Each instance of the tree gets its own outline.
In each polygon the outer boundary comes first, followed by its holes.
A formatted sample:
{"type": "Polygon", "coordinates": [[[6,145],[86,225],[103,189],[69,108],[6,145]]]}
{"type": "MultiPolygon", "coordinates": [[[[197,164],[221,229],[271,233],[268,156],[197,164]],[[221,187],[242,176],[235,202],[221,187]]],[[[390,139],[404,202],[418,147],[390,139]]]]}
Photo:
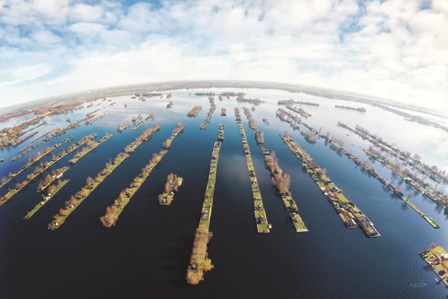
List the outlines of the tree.
{"type": "Polygon", "coordinates": [[[281,177],[281,181],[279,190],[281,194],[285,194],[289,193],[290,181],[291,179],[289,174],[283,174],[281,177]]]}
{"type": "Polygon", "coordinates": [[[95,141],[91,140],[87,143],[87,147],[91,149],[95,147],[97,144],[95,141]]]}
{"type": "Polygon", "coordinates": [[[86,186],[90,189],[92,188],[95,182],[94,179],[90,178],[92,177],[87,177],[86,182],[86,186]]]}
{"type": "Polygon", "coordinates": [[[169,181],[168,180],[165,184],[165,189],[164,187],[165,193],[169,193],[171,190],[171,185],[169,181]]]}

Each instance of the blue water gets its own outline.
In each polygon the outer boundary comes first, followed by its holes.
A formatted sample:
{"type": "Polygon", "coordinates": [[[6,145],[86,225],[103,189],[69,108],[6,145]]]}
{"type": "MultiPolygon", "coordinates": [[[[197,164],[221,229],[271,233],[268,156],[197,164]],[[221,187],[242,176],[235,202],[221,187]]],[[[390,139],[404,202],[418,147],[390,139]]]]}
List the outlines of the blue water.
{"type": "MultiPolygon", "coordinates": [[[[267,148],[276,152],[283,171],[291,175],[291,191],[299,206],[299,211],[310,231],[304,234],[296,234],[280,199],[272,185],[269,171],[264,167],[263,156],[243,115],[243,119],[269,221],[274,227],[269,235],[258,235],[256,231],[250,185],[238,127],[235,122],[233,108],[240,105],[233,99],[216,102],[217,108],[206,130],[198,129],[209,108],[208,98],[187,95],[195,91],[173,91],[173,109],[165,109],[167,101],[154,98],[145,102],[131,100],[129,96],[114,98],[118,103],[113,106],[103,105],[108,115],[91,126],[82,125],[43,145],[16,162],[9,162],[16,152],[31,142],[0,152],[5,161],[0,166],[2,176],[17,169],[38,151],[69,136],[76,140],[92,132],[98,133],[98,139],[107,132],[114,133],[113,137],[69,169],[65,175],[71,182],[27,222],[21,218],[41,199],[35,191],[38,179],[0,208],[0,298],[232,298],[444,298],[448,293],[445,287],[435,283],[436,276],[418,255],[434,241],[448,248],[447,235],[448,222],[447,213],[427,198],[417,196],[412,200],[442,226],[439,230],[434,229],[412,210],[382,187],[380,183],[363,172],[350,160],[337,154],[321,141],[311,146],[285,123],[275,118],[276,100],[293,97],[286,92],[247,90],[247,95],[273,101],[258,106],[252,113],[260,130],[264,131],[267,148]],[[347,230],[330,204],[279,137],[286,130],[327,171],[329,176],[371,219],[381,234],[381,238],[369,239],[359,230],[347,230]],[[187,286],[185,279],[195,229],[199,220],[213,143],[216,139],[219,123],[225,123],[225,136],[219,161],[211,230],[214,234],[209,247],[209,253],[215,267],[198,287],[187,286]],[[154,122],[160,122],[161,130],[144,143],[103,183],[87,199],[67,220],[60,230],[52,232],[46,229],[53,216],[69,197],[83,186],[87,177],[95,175],[112,158],[154,122]],[[103,228],[98,218],[157,151],[179,121],[185,125],[185,132],[174,141],[172,147],[122,213],[116,227],[109,229],[103,228]],[[170,207],[159,206],[157,196],[162,190],[166,177],[171,171],[184,178],[184,183],[170,207]],[[153,111],[157,119],[147,121],[140,129],[116,132],[117,125],[140,113],[144,115],[153,111]],[[186,118],[187,111],[199,103],[203,108],[197,118],[186,118]],[[220,116],[221,107],[227,107],[227,117],[220,116]],[[264,125],[261,120],[265,116],[271,125],[264,125]]],[[[335,126],[338,120],[371,128],[408,148],[422,154],[423,159],[442,160],[444,156],[433,151],[419,152],[423,147],[417,140],[422,131],[445,139],[442,134],[427,127],[411,136],[403,134],[414,125],[396,116],[367,106],[366,114],[333,108],[331,100],[312,98],[321,103],[320,107],[302,106],[313,115],[308,122],[345,140],[348,148],[360,156],[367,143],[335,126]],[[375,128],[379,116],[383,121],[375,128]],[[383,124],[388,124],[388,130],[384,131],[383,124]]],[[[48,125],[37,129],[43,131],[67,124],[64,115],[48,119],[48,125]]],[[[72,120],[81,119],[85,113],[99,107],[80,109],[69,116],[72,120]]],[[[391,177],[390,171],[375,162],[375,166],[384,176],[391,177]]],[[[52,168],[68,165],[71,154],[52,168]]],[[[304,95],[293,95],[297,99],[310,100],[304,95]]],[[[17,177],[21,181],[31,169],[17,177]]]]}

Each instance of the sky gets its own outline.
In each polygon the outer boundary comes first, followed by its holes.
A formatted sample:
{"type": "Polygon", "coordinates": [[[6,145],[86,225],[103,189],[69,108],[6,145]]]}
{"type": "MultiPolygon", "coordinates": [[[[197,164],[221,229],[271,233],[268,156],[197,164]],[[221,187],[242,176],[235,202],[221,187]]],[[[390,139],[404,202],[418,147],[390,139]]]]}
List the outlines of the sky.
{"type": "Polygon", "coordinates": [[[448,0],[392,0],[388,1],[332,0],[165,0],[153,1],[0,0],[0,108],[54,95],[97,88],[140,83],[179,80],[251,80],[293,83],[360,93],[412,104],[448,111],[448,0]]]}

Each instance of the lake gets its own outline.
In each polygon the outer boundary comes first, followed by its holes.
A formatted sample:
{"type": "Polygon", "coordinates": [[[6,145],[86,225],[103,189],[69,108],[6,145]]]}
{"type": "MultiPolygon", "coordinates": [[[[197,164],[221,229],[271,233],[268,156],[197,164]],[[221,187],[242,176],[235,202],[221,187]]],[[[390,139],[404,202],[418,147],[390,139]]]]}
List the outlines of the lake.
{"type": "MultiPolygon", "coordinates": [[[[244,91],[247,97],[265,99],[252,113],[270,151],[275,151],[283,171],[291,175],[291,192],[299,207],[299,213],[309,229],[308,233],[296,234],[281,200],[271,182],[270,172],[265,168],[263,157],[241,108],[254,106],[236,102],[235,97],[215,99],[217,107],[205,131],[199,128],[209,109],[208,97],[192,95],[199,90],[173,90],[171,99],[150,98],[145,102],[126,96],[111,98],[116,104],[111,106],[106,102],[98,106],[80,109],[69,115],[58,115],[47,118],[48,124],[39,128],[39,134],[68,124],[65,119],[81,120],[87,112],[101,108],[107,115],[92,125],[83,124],[48,142],[44,143],[18,161],[10,162],[19,150],[32,143],[34,138],[16,147],[0,151],[2,159],[0,177],[18,169],[37,152],[70,136],[75,137],[71,144],[85,135],[95,132],[98,139],[110,131],[114,136],[71,167],[63,176],[71,181],[29,220],[21,219],[42,199],[36,191],[38,178],[0,208],[0,298],[197,298],[445,298],[448,294],[444,285],[436,282],[436,275],[418,255],[434,242],[448,248],[448,212],[430,200],[419,195],[411,198],[415,204],[440,224],[440,229],[434,229],[403,202],[384,189],[380,183],[360,170],[355,163],[344,156],[340,156],[321,140],[314,144],[307,143],[301,135],[275,117],[278,100],[291,98],[319,103],[319,107],[299,105],[312,115],[306,122],[344,140],[347,149],[367,160],[362,150],[369,144],[357,136],[337,126],[338,120],[353,126],[358,124],[403,148],[421,155],[423,161],[448,168],[448,134],[440,130],[407,121],[399,116],[372,106],[274,90],[238,89],[244,91]],[[370,219],[381,234],[380,238],[369,239],[358,229],[348,230],[325,197],[279,137],[285,131],[289,132],[344,192],[370,219]],[[189,286],[185,279],[195,232],[200,216],[213,144],[217,140],[219,123],[225,124],[225,140],[222,144],[219,161],[211,227],[213,237],[209,244],[209,255],[215,267],[198,286],[189,286]],[[154,122],[158,122],[162,129],[132,153],[72,214],[58,231],[49,231],[46,226],[66,201],[84,185],[87,177],[94,176],[112,159],[154,122]],[[122,213],[115,228],[104,229],[99,218],[151,158],[154,152],[158,152],[178,122],[185,124],[185,131],[173,142],[172,147],[122,213]],[[251,189],[239,130],[235,122],[234,107],[239,107],[248,139],[268,219],[273,226],[270,234],[257,234],[254,216],[251,189]],[[160,206],[157,197],[163,190],[167,175],[173,172],[185,179],[171,206],[160,206]],[[156,117],[135,130],[117,131],[118,125],[141,113],[144,117],[152,112],[156,117]],[[334,108],[335,104],[367,108],[367,113],[334,108]],[[185,116],[194,105],[202,105],[202,110],[195,119],[185,116]],[[227,116],[221,116],[221,108],[227,108],[227,116]],[[170,110],[165,107],[169,100],[174,104],[170,110]],[[268,118],[270,125],[263,124],[262,118],[268,118]]],[[[376,161],[374,168],[397,184],[404,184],[376,161]]],[[[3,195],[35,168],[31,167],[1,190],[3,195]]],[[[71,154],[58,162],[52,169],[68,165],[71,154]]],[[[217,93],[233,89],[206,89],[217,93]]],[[[65,145],[53,152],[58,153],[64,149],[65,145]]],[[[50,154],[41,161],[51,159],[50,154]]]]}

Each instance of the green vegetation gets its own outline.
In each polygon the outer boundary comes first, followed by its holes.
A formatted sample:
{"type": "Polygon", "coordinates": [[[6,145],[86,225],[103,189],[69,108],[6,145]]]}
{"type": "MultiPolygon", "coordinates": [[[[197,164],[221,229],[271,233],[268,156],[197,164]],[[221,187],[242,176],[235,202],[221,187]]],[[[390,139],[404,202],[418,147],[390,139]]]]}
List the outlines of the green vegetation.
{"type": "Polygon", "coordinates": [[[125,159],[129,157],[129,154],[125,153],[119,153],[112,162],[108,162],[103,170],[99,172],[95,178],[88,177],[86,181],[86,185],[79,191],[72,196],[70,198],[66,203],[64,208],[61,208],[57,214],[53,216],[52,222],[48,225],[48,229],[53,230],[57,229],[65,222],[68,217],[89,195],[111,174],[125,159]]]}
{"type": "Polygon", "coordinates": [[[204,278],[204,273],[213,269],[213,265],[211,259],[208,258],[207,245],[211,238],[213,234],[203,225],[199,225],[195,233],[195,237],[193,245],[192,252],[190,259],[190,263],[187,272],[186,281],[191,285],[198,285],[204,278]]]}
{"type": "Polygon", "coordinates": [[[171,173],[167,176],[167,180],[164,187],[164,192],[158,196],[158,198],[160,205],[170,205],[174,198],[174,192],[177,192],[181,185],[182,185],[183,179],[184,178],[178,177],[175,173],[171,173]]]}
{"type": "MultiPolygon", "coordinates": [[[[108,227],[109,228],[115,225],[118,220],[119,216],[135,194],[140,188],[149,176],[153,170],[166,154],[169,149],[164,147],[159,153],[154,153],[151,160],[149,162],[142,170],[138,176],[134,178],[129,187],[122,191],[112,205],[106,208],[106,212],[104,216],[100,217],[100,219],[104,227],[108,227]]],[[[171,140],[170,145],[172,140],[178,136],[184,129],[183,124],[179,123],[173,131],[171,135],[167,141],[171,140]]]]}
{"type": "Polygon", "coordinates": [[[69,179],[64,179],[66,180],[58,180],[55,184],[51,185],[47,188],[46,195],[42,194],[43,200],[38,203],[32,210],[31,209],[23,219],[28,220],[42,207],[58,193],[69,181],[69,179]]]}
{"type": "MultiPolygon", "coordinates": [[[[407,204],[434,228],[439,228],[439,225],[429,216],[422,211],[403,194],[400,186],[393,186],[391,182],[382,177],[370,164],[368,160],[362,160],[345,149],[342,141],[331,137],[330,132],[324,134],[319,130],[310,126],[296,117],[296,116],[289,112],[279,108],[277,115],[281,120],[289,123],[291,127],[300,132],[309,143],[310,141],[305,132],[300,129],[299,124],[305,126],[313,135],[325,139],[325,144],[329,145],[331,149],[336,151],[340,154],[344,154],[355,163],[364,171],[376,179],[385,187],[391,191],[396,196],[403,200],[407,204]]],[[[376,156],[379,152],[371,147],[366,151],[376,156]]],[[[354,132],[356,131],[339,121],[338,125],[354,132]]],[[[412,179],[407,177],[403,180],[407,181],[412,179]]],[[[323,189],[325,186],[321,186],[323,189]]],[[[343,218],[347,220],[347,217],[343,218]]]]}
{"type": "Polygon", "coordinates": [[[386,167],[390,169],[394,174],[399,176],[416,190],[424,196],[445,207],[445,204],[448,200],[446,196],[440,192],[436,190],[422,180],[411,174],[411,173],[406,167],[402,167],[399,162],[395,162],[371,147],[363,151],[370,157],[376,160],[386,167]]]}
{"type": "Polygon", "coordinates": [[[204,273],[211,270],[213,267],[212,261],[208,258],[207,245],[213,234],[209,230],[213,204],[213,199],[216,180],[216,176],[221,144],[219,141],[214,143],[210,166],[209,173],[200,220],[198,227],[196,231],[189,265],[187,271],[186,279],[189,284],[196,285],[204,279],[204,273]]]}
{"type": "Polygon", "coordinates": [[[342,190],[337,187],[328,177],[325,169],[321,169],[311,157],[295,142],[291,136],[284,134],[281,138],[296,157],[302,161],[302,164],[306,172],[310,174],[313,180],[319,187],[336,211],[344,223],[347,228],[356,228],[359,226],[364,233],[369,237],[380,237],[379,233],[375,228],[373,224],[359,208],[342,193],[342,190]]]}
{"type": "Polygon", "coordinates": [[[402,150],[392,143],[387,142],[380,136],[373,134],[366,129],[357,125],[355,129],[341,122],[338,122],[338,126],[346,129],[372,144],[366,153],[381,163],[387,163],[386,167],[388,167],[394,172],[402,177],[407,183],[411,185],[421,193],[443,207],[448,206],[448,194],[439,186],[443,183],[448,183],[448,172],[435,165],[431,165],[422,161],[420,155],[411,153],[411,152],[402,150]],[[432,187],[425,178],[429,178],[438,184],[432,187]],[[382,151],[386,155],[381,155],[382,151]],[[406,164],[411,167],[405,167],[406,164]],[[418,176],[416,172],[421,173],[418,176]],[[373,146],[379,150],[374,149],[373,146]]]}
{"type": "Polygon", "coordinates": [[[103,118],[106,114],[104,113],[98,116],[92,117],[90,117],[85,120],[85,124],[88,125],[90,125],[99,120],[103,118]]]}
{"type": "Polygon", "coordinates": [[[200,128],[203,129],[205,129],[209,122],[212,116],[214,111],[215,111],[216,107],[213,96],[211,96],[209,97],[210,107],[209,112],[208,112],[204,121],[200,124],[200,128]]]}
{"type": "Polygon", "coordinates": [[[15,126],[9,127],[4,128],[0,130],[0,149],[2,149],[11,146],[16,146],[38,133],[36,132],[29,136],[24,138],[19,138],[29,132],[29,130],[26,130],[28,127],[39,124],[47,115],[43,115],[41,116],[37,116],[29,120],[23,122],[15,126]]]}
{"type": "Polygon", "coordinates": [[[123,122],[125,123],[119,125],[118,124],[117,131],[121,133],[123,131],[127,129],[131,124],[131,123],[127,121],[128,122],[123,122]]]}
{"type": "Polygon", "coordinates": [[[254,204],[254,212],[257,228],[258,233],[269,233],[271,225],[268,222],[266,212],[264,208],[263,202],[254,166],[252,160],[249,144],[248,144],[245,131],[241,121],[240,113],[238,108],[235,108],[234,112],[235,112],[236,121],[239,128],[246,160],[249,177],[251,184],[252,193],[254,204]]]}
{"type": "Polygon", "coordinates": [[[224,124],[220,124],[219,127],[218,136],[218,140],[220,141],[224,141],[224,124]]]}
{"type": "Polygon", "coordinates": [[[196,117],[202,109],[202,107],[200,106],[194,106],[191,111],[186,115],[189,117],[196,117]]]}
{"type": "MultiPolygon", "coordinates": [[[[104,114],[99,117],[95,118],[95,114],[93,114],[97,111],[93,111],[86,114],[86,116],[82,119],[75,121],[71,121],[69,125],[65,127],[55,129],[51,131],[44,134],[35,140],[38,140],[44,137],[45,137],[44,141],[46,142],[51,140],[55,138],[60,135],[61,135],[70,130],[77,127],[83,123],[88,124],[92,124],[97,120],[105,116],[105,114],[104,114]]],[[[66,106],[61,109],[59,113],[66,113],[61,111],[68,111],[73,108],[72,104],[66,104],[66,106]]],[[[55,114],[59,114],[57,113],[52,113],[55,114]]]]}
{"type": "Polygon", "coordinates": [[[167,150],[170,148],[173,141],[179,134],[183,132],[184,128],[183,124],[182,123],[178,123],[177,127],[174,129],[172,134],[167,139],[163,144],[163,148],[167,150]]]}
{"type": "Polygon", "coordinates": [[[43,191],[51,184],[56,180],[62,177],[63,173],[67,171],[70,168],[66,166],[63,167],[58,169],[56,169],[52,170],[50,174],[47,174],[47,175],[44,179],[39,182],[37,189],[38,192],[42,192],[43,191]]]}
{"type": "Polygon", "coordinates": [[[12,162],[16,161],[21,158],[41,145],[46,142],[43,140],[39,142],[32,145],[28,146],[20,151],[20,153],[11,159],[12,162]]]}
{"type": "Polygon", "coordinates": [[[436,244],[432,244],[428,250],[423,251],[420,255],[425,261],[433,270],[444,283],[447,288],[448,286],[448,254],[445,249],[441,246],[437,246],[436,244]]]}
{"type": "MultiPolygon", "coordinates": [[[[107,162],[103,170],[100,171],[95,178],[88,177],[86,180],[86,185],[79,190],[75,195],[71,196],[70,200],[66,201],[65,207],[59,210],[58,214],[54,215],[52,222],[48,225],[48,229],[55,230],[59,228],[66,220],[69,216],[91,193],[114,171],[123,161],[129,157],[129,152],[121,152],[115,157],[113,161],[107,162]]],[[[143,140],[147,140],[152,133],[159,130],[159,127],[154,126],[154,127],[149,129],[144,132],[132,143],[131,152],[135,150],[143,141],[143,140]]],[[[130,147],[128,145],[126,148],[130,147]]]]}
{"type": "Polygon", "coordinates": [[[137,129],[144,124],[144,121],[141,121],[135,124],[135,125],[131,127],[131,130],[136,130],[137,129]]]}
{"type": "Polygon", "coordinates": [[[143,142],[148,140],[153,133],[158,131],[160,130],[160,126],[157,122],[153,127],[149,128],[143,132],[140,136],[135,139],[135,141],[125,147],[125,152],[128,153],[134,152],[136,148],[138,148],[143,142]]]}
{"type": "Polygon", "coordinates": [[[113,136],[112,134],[108,133],[106,135],[101,138],[98,142],[96,142],[92,140],[87,143],[87,146],[80,151],[75,154],[73,158],[69,160],[70,165],[71,164],[74,164],[78,162],[79,160],[90,152],[109,139],[113,136]]]}
{"type": "Polygon", "coordinates": [[[44,157],[46,156],[64,144],[72,140],[73,138],[74,137],[69,137],[51,147],[46,148],[42,153],[38,152],[35,156],[31,157],[26,164],[25,164],[17,171],[13,173],[9,173],[7,177],[3,177],[0,184],[0,188],[4,186],[14,178],[24,171],[29,167],[36,163],[44,157]]]}
{"type": "Polygon", "coordinates": [[[440,227],[435,220],[434,220],[429,216],[426,214],[421,210],[412,202],[407,198],[404,196],[403,196],[400,198],[404,201],[416,212],[425,220],[434,228],[440,228],[440,227]]]}
{"type": "Polygon", "coordinates": [[[55,156],[49,161],[47,161],[39,166],[37,166],[31,174],[28,174],[26,178],[21,182],[16,184],[15,188],[7,192],[4,196],[0,198],[0,206],[9,200],[16,194],[25,187],[32,181],[46,170],[63,158],[78,148],[92,139],[97,135],[95,134],[90,134],[80,139],[80,140],[63,151],[56,156],[55,156]]]}
{"type": "Polygon", "coordinates": [[[264,142],[264,136],[262,132],[257,129],[256,123],[251,114],[250,110],[244,107],[244,112],[249,122],[250,128],[255,132],[255,136],[257,143],[262,150],[265,159],[265,163],[271,174],[273,183],[276,187],[284,206],[289,213],[290,219],[297,233],[309,231],[301,217],[297,212],[298,211],[298,207],[289,190],[290,186],[290,174],[284,174],[278,163],[275,152],[270,153],[264,142]]]}

